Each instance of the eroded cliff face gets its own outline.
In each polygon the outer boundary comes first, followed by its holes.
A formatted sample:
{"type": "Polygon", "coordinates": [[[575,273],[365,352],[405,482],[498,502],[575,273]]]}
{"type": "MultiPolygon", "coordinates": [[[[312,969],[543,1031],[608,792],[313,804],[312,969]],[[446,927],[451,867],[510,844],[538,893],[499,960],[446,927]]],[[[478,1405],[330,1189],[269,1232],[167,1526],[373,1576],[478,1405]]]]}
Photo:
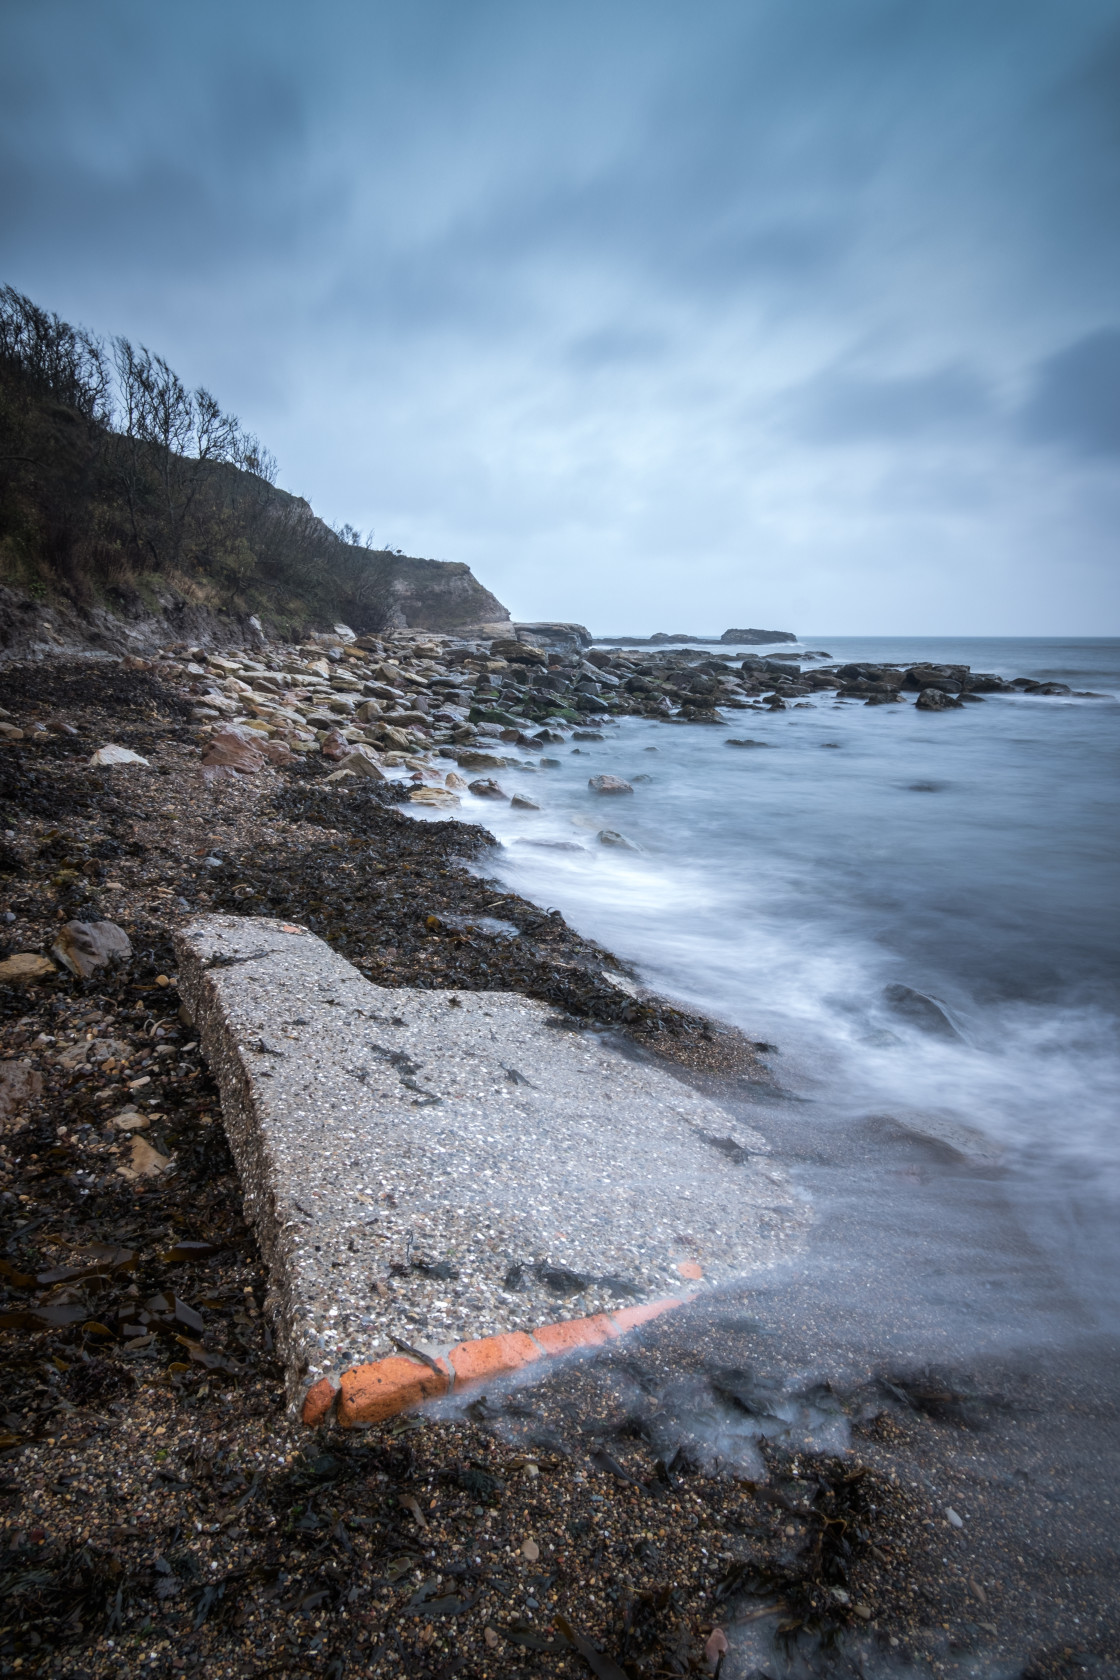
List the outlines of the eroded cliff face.
{"type": "Polygon", "coordinates": [[[386,554],[367,600],[343,600],[330,612],[288,599],[271,612],[265,600],[254,601],[257,611],[226,609],[199,600],[159,580],[147,580],[144,589],[114,589],[82,603],[56,597],[45,600],[18,587],[0,586],[0,660],[67,651],[146,654],[172,642],[185,641],[207,648],[262,645],[266,640],[287,640],[344,619],[358,634],[385,629],[422,629],[455,634],[480,630],[496,636],[509,632],[509,610],[477,581],[467,564],[386,554]]]}
{"type": "Polygon", "coordinates": [[[386,590],[386,629],[420,628],[447,632],[493,626],[499,634],[510,622],[509,610],[488,590],[481,585],[466,564],[393,555],[386,590]]]}

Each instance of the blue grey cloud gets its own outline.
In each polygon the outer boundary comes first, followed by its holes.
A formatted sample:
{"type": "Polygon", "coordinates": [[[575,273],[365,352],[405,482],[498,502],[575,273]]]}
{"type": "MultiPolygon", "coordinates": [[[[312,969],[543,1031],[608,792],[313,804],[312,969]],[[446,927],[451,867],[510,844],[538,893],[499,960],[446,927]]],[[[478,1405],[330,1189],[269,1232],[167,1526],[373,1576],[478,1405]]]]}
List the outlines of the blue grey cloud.
{"type": "Polygon", "coordinates": [[[824,374],[795,395],[791,405],[794,426],[806,440],[837,444],[910,439],[952,428],[971,427],[990,416],[993,404],[986,383],[977,371],[966,366],[953,366],[914,376],[870,377],[841,372],[824,374]]]}
{"type": "Polygon", "coordinates": [[[1032,392],[1020,416],[1026,437],[1042,442],[1059,444],[1091,456],[1111,456],[1120,459],[1120,328],[1105,327],[1084,336],[1043,361],[1036,373],[1032,392]]]}
{"type": "Polygon", "coordinates": [[[335,520],[348,519],[411,551],[469,560],[518,612],[658,629],[687,603],[697,627],[721,627],[730,600],[762,622],[862,630],[998,630],[1096,629],[1117,611],[1114,353],[1109,339],[1120,275],[1120,34],[1113,0],[949,0],[921,7],[886,0],[708,0],[701,10],[662,0],[547,6],[534,0],[237,0],[40,1],[0,10],[0,275],[75,321],[142,339],[222,396],[280,455],[283,480],[335,520]]]}

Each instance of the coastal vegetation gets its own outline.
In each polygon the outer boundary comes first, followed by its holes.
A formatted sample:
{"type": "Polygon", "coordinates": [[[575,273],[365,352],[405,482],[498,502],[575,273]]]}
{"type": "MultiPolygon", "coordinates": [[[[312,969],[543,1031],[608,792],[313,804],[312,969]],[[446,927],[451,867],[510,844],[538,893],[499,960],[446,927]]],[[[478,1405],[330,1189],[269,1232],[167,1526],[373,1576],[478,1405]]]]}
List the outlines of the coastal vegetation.
{"type": "Polygon", "coordinates": [[[416,603],[436,628],[507,618],[506,610],[459,564],[413,559],[391,549],[373,547],[349,524],[336,529],[315,515],[307,501],[277,487],[277,463],[267,448],[202,385],[192,390],[163,357],[120,336],[107,341],[45,310],[10,286],[0,289],[0,581],[32,602],[49,602],[80,611],[97,606],[126,616],[140,610],[163,615],[192,608],[223,615],[258,615],[282,634],[341,618],[364,632],[416,621],[416,603]]]}

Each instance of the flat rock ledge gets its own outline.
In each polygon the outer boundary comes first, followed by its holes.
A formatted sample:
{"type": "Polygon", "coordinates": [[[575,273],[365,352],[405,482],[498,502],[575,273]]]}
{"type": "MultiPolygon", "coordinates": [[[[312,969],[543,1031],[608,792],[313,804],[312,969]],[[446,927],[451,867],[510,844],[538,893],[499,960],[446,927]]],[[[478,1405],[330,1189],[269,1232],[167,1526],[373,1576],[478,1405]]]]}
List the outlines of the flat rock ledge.
{"type": "Polygon", "coordinates": [[[373,1423],[419,1401],[582,1347],[601,1344],[712,1287],[786,1258],[807,1217],[759,1135],[736,1126],[728,1112],[669,1075],[551,1017],[547,1006],[513,993],[380,989],[307,929],[270,919],[214,915],[193,920],[177,935],[181,991],[222,1094],[223,1119],[270,1276],[269,1304],[292,1406],[307,1423],[321,1423],[335,1406],[342,1424],[373,1423]]]}

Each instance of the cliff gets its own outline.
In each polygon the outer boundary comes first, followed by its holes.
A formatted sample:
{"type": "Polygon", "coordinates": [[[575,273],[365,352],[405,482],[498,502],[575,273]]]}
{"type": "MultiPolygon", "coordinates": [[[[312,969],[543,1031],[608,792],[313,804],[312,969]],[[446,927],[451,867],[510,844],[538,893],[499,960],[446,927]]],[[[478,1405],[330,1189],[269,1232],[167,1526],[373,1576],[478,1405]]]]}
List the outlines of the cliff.
{"type": "Polygon", "coordinates": [[[46,312],[9,287],[0,290],[0,648],[21,652],[38,642],[136,650],[171,639],[254,640],[253,619],[282,640],[341,619],[360,633],[408,627],[453,631],[508,624],[508,611],[464,566],[367,547],[349,525],[336,530],[316,515],[307,501],[275,486],[276,465],[266,449],[204,390],[189,391],[162,359],[119,338],[110,345],[46,312]]]}

